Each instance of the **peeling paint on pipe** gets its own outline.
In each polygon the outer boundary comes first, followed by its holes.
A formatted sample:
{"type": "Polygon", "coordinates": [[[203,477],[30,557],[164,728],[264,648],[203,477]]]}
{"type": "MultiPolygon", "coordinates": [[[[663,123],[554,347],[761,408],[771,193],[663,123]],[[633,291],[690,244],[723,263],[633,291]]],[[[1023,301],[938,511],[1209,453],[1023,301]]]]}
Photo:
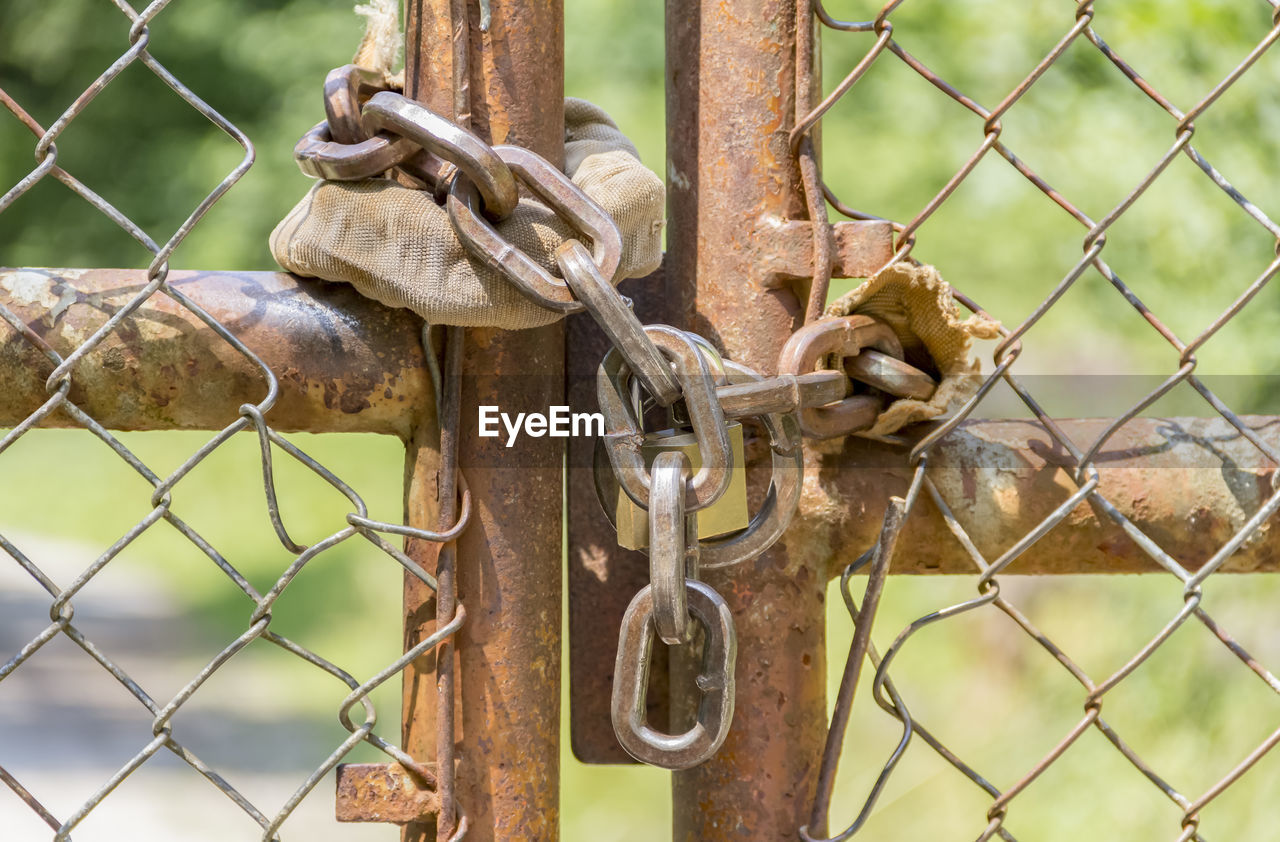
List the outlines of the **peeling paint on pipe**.
{"type": "MultiPolygon", "coordinates": [[[[207,311],[263,360],[280,381],[280,400],[267,414],[267,423],[282,431],[383,433],[407,438],[430,387],[419,342],[420,321],[408,311],[391,309],[364,298],[349,287],[272,272],[173,271],[167,281],[207,311]]],[[[260,401],[268,386],[260,370],[183,306],[158,290],[73,369],[70,399],[105,426],[115,430],[220,429],[236,419],[240,404],[260,401]]],[[[0,320],[0,426],[16,425],[48,399],[44,383],[55,366],[31,338],[66,357],[148,283],[141,269],[0,269],[0,302],[26,326],[27,336],[0,320]]],[[[77,426],[64,413],[54,412],[46,426],[77,426]]]]}

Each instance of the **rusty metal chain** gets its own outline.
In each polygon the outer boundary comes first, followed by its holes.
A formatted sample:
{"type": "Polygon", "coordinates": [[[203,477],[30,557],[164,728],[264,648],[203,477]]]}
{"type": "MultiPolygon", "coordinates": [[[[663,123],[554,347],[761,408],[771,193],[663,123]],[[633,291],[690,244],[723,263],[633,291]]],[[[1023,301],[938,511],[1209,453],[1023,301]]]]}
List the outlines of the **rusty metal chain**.
{"type": "Polygon", "coordinates": [[[315,176],[335,172],[335,162],[350,162],[341,172],[344,178],[371,178],[405,162],[420,148],[446,162],[440,179],[430,185],[445,199],[454,231],[467,250],[540,306],[560,312],[588,311],[614,345],[601,366],[599,401],[607,426],[603,440],[612,475],[597,463],[600,487],[613,485],[648,514],[652,583],[634,598],[620,640],[612,709],[618,740],[636,759],[670,768],[686,768],[708,759],[726,738],[732,714],[735,636],[725,600],[696,577],[700,565],[711,568],[733,565],[766,550],[786,529],[798,504],[802,465],[799,432],[792,414],[809,401],[825,403],[847,393],[847,376],[839,372],[798,372],[765,379],[723,358],[705,338],[664,325],[642,325],[614,284],[620,260],[621,234],[608,214],[552,164],[526,148],[489,145],[469,131],[392,91],[378,90],[378,80],[353,68],[338,68],[326,83],[327,122],[301,141],[296,153],[303,171],[315,176]],[[670,645],[687,645],[694,621],[705,628],[704,672],[699,681],[703,699],[697,723],[683,735],[661,734],[643,722],[649,653],[655,632],[670,645]],[[734,418],[759,417],[770,437],[774,473],[762,507],[743,527],[727,535],[699,538],[697,512],[715,504],[727,491],[735,467],[724,401],[734,418]],[[517,181],[569,223],[575,234],[555,250],[560,280],[506,240],[492,223],[508,216],[515,205],[517,181]],[[670,411],[694,433],[700,460],[696,470],[683,455],[663,454],[649,467],[637,446],[644,437],[640,392],[670,411]],[[353,113],[359,105],[362,117],[357,126],[353,113]],[[378,156],[367,150],[378,143],[378,156]]]}
{"type": "Polygon", "coordinates": [[[805,435],[821,439],[845,436],[870,428],[885,406],[885,397],[926,399],[933,394],[937,384],[928,374],[904,362],[901,342],[887,324],[864,314],[810,321],[790,337],[779,354],[779,372],[798,375],[825,368],[833,358],[848,378],[841,399],[821,405],[804,406],[799,413],[800,426],[805,435]],[[854,393],[854,381],[873,388],[874,392],[854,393]]]}
{"type": "Polygon", "coordinates": [[[698,580],[699,549],[696,511],[686,511],[685,488],[692,470],[687,456],[680,451],[661,452],[653,463],[650,513],[650,584],[637,593],[624,613],[615,668],[611,709],[616,734],[624,749],[639,761],[671,769],[688,768],[706,760],[725,742],[733,715],[736,636],[729,606],[715,590],[698,580]],[[670,647],[693,644],[696,624],[704,630],[702,669],[697,681],[701,697],[695,722],[684,734],[672,735],[656,730],[646,723],[650,657],[655,635],[670,647]]]}
{"type": "MultiPolygon", "coordinates": [[[[639,445],[644,438],[643,421],[632,400],[631,370],[618,347],[608,353],[600,368],[597,397],[605,420],[603,446],[612,470],[611,478],[636,505],[648,511],[650,584],[636,594],[624,615],[616,660],[611,709],[615,734],[623,748],[639,761],[668,768],[687,768],[707,760],[723,743],[732,719],[736,638],[727,604],[715,590],[697,580],[700,563],[698,511],[714,504],[730,486],[733,455],[717,391],[722,376],[707,363],[710,355],[691,335],[664,325],[649,325],[640,331],[669,363],[697,443],[701,464],[696,473],[686,455],[678,450],[661,452],[648,467],[639,445]],[[657,731],[646,724],[648,676],[654,634],[673,647],[691,644],[693,619],[705,629],[701,697],[697,719],[687,732],[675,736],[657,731]]],[[[606,514],[610,509],[607,492],[600,497],[606,514]]]]}
{"type": "MultiPolygon", "coordinates": [[[[819,0],[797,0],[798,38],[796,123],[790,138],[813,221],[826,220],[825,202],[851,219],[880,219],[844,203],[822,178],[812,139],[824,116],[878,62],[898,60],[981,121],[981,138],[973,152],[910,222],[893,224],[897,234],[892,262],[909,259],[920,230],[989,152],[995,153],[1084,228],[1083,255],[1031,314],[1002,337],[994,353],[995,368],[964,406],[915,445],[909,454],[916,471],[907,497],[890,505],[879,544],[844,571],[840,585],[856,631],[830,725],[824,759],[808,823],[798,833],[803,840],[849,840],[862,831],[909,744],[918,738],[991,799],[980,840],[1015,838],[1008,823],[1018,797],[1090,730],[1095,729],[1181,813],[1170,833],[1180,841],[1201,840],[1202,813],[1280,742],[1278,728],[1198,796],[1186,794],[1151,765],[1103,716],[1105,697],[1154,655],[1176,630],[1195,619],[1274,692],[1280,692],[1280,682],[1204,608],[1204,584],[1280,507],[1280,489],[1271,482],[1256,511],[1194,572],[1129,519],[1099,491],[1098,454],[1121,428],[1173,388],[1185,382],[1272,464],[1280,464],[1278,454],[1196,374],[1196,352],[1252,301],[1280,270],[1280,258],[1269,263],[1229,306],[1192,338],[1184,339],[1158,318],[1103,257],[1108,232],[1181,154],[1280,246],[1280,227],[1192,146],[1197,121],[1280,40],[1280,4],[1267,2],[1269,24],[1260,20],[1257,45],[1190,107],[1180,107],[1159,91],[1102,38],[1095,25],[1095,2],[1087,0],[1065,5],[1062,37],[994,108],[987,108],[926,66],[902,45],[891,18],[903,0],[887,1],[872,21],[842,21],[831,16],[819,0]],[[1083,689],[1083,712],[1055,746],[1010,786],[999,788],[954,752],[910,712],[904,693],[890,678],[890,667],[919,629],[988,607],[1001,611],[1056,660],[1083,689]],[[1109,677],[1094,679],[1001,593],[999,574],[1085,502],[1116,524],[1141,552],[1182,583],[1182,599],[1165,626],[1109,677]],[[1079,209],[1002,140],[1002,119],[1067,51],[1075,44],[1093,47],[1129,83],[1167,115],[1174,135],[1171,145],[1113,208],[1097,221],[1079,209]],[[1176,371],[1107,425],[1095,440],[1080,447],[1068,438],[1011,369],[1020,354],[1023,337],[1090,268],[1115,289],[1175,352],[1176,371]],[[929,475],[929,455],[1001,383],[1010,386],[1060,451],[1075,488],[1065,501],[994,560],[984,557],[929,475]],[[881,655],[870,642],[870,630],[899,529],[925,492],[976,568],[976,597],[934,611],[910,623],[881,655]],[[836,834],[827,834],[835,772],[860,670],[868,658],[875,670],[871,693],[877,706],[902,724],[901,736],[852,821],[836,834]],[[872,38],[863,58],[823,97],[815,90],[815,43],[810,37],[815,17],[824,29],[872,38]],[[867,590],[860,607],[850,592],[851,579],[869,568],[867,590]]],[[[825,237],[815,233],[814,268],[807,320],[816,322],[825,299],[830,259],[825,237]]],[[[963,293],[955,292],[957,302],[975,314],[984,311],[963,293]]],[[[856,364],[860,376],[880,360],[856,364]]]]}
{"type": "Polygon", "coordinates": [[[379,92],[399,92],[389,87],[381,75],[355,65],[346,65],[329,72],[324,83],[324,106],[326,119],[307,132],[295,146],[294,157],[301,171],[310,177],[342,181],[350,181],[378,177],[393,169],[433,191],[444,183],[448,170],[446,163],[410,138],[385,130],[377,116],[371,117],[369,126],[365,125],[362,109],[379,92]]]}

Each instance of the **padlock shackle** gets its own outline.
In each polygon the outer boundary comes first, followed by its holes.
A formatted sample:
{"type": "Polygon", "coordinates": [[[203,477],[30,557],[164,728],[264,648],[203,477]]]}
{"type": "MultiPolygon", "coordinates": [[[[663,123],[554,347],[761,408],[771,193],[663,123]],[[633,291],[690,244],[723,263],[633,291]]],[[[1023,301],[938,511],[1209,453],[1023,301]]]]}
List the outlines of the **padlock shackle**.
{"type": "MultiPolygon", "coordinates": [[[[731,482],[733,459],[724,416],[716,396],[716,383],[703,353],[687,333],[666,325],[648,325],[645,332],[662,353],[673,363],[702,460],[699,470],[686,484],[686,509],[691,512],[706,508],[721,497],[731,482]]],[[[631,370],[618,351],[612,348],[600,366],[597,395],[606,430],[603,441],[619,484],[630,499],[642,508],[649,510],[651,476],[645,464],[642,449],[644,434],[643,425],[629,399],[631,370]]]]}

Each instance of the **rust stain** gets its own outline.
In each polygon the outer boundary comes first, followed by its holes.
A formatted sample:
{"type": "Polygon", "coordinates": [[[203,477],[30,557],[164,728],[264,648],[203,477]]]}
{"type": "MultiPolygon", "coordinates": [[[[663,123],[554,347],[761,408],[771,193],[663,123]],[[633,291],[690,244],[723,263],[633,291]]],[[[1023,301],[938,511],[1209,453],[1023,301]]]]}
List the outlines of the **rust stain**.
{"type": "Polygon", "coordinates": [[[439,808],[439,796],[434,790],[420,787],[411,774],[398,764],[342,764],[337,767],[335,815],[338,822],[378,822],[404,825],[433,819],[439,808]]]}

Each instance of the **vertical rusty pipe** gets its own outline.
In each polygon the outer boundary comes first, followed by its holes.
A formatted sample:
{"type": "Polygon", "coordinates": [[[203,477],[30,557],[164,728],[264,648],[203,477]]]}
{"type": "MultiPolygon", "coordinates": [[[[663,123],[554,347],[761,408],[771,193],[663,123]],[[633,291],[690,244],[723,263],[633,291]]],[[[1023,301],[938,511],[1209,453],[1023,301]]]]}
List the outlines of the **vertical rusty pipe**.
{"type": "MultiPolygon", "coordinates": [[[[458,430],[463,329],[451,327],[446,334],[444,371],[439,404],[421,415],[408,445],[405,482],[406,523],[426,529],[448,529],[456,520],[458,430]]],[[[444,700],[455,696],[454,641],[450,638],[409,666],[405,673],[403,707],[404,743],[414,757],[433,757],[439,770],[452,765],[455,752],[454,732],[456,713],[444,700]]],[[[419,579],[406,573],[404,581],[405,645],[406,651],[456,615],[456,543],[440,544],[410,540],[405,543],[408,554],[429,570],[433,565],[438,588],[435,592],[419,579]]],[[[405,838],[449,838],[455,829],[455,786],[451,776],[441,775],[436,785],[437,803],[442,805],[433,828],[412,826],[405,838]]]]}
{"type": "MultiPolygon", "coordinates": [[[[792,0],[725,0],[695,4],[682,0],[667,0],[668,169],[671,182],[667,266],[668,298],[683,308],[687,324],[707,336],[732,357],[762,371],[773,371],[778,351],[803,312],[792,290],[763,288],[751,282],[751,262],[762,245],[751,240],[762,218],[803,218],[805,213],[787,140],[795,109],[796,3],[792,0]]],[[[673,776],[674,840],[791,840],[805,822],[819,764],[825,724],[824,576],[799,535],[791,532],[774,550],[730,570],[709,572],[706,579],[724,595],[734,612],[738,638],[736,719],[724,747],[709,763],[673,776]]],[[[673,672],[672,687],[692,687],[692,675],[673,672]]]]}
{"type": "MultiPolygon", "coordinates": [[[[457,594],[469,617],[457,636],[457,798],[469,821],[468,841],[558,839],[562,477],[562,448],[558,439],[523,437],[509,450],[497,439],[479,439],[476,428],[478,405],[497,405],[505,412],[546,412],[550,405],[563,403],[563,329],[557,326],[516,332],[469,328],[461,375],[459,463],[468,480],[475,508],[470,527],[457,542],[457,594]]],[[[472,129],[492,142],[523,145],[559,164],[563,157],[563,10],[561,0],[490,0],[483,20],[479,3],[454,0],[409,0],[406,12],[406,85],[409,95],[440,112],[465,118],[469,106],[472,129]],[[456,95],[464,81],[471,97],[456,95]]],[[[434,693],[433,663],[415,664],[406,676],[403,743],[414,756],[436,756],[434,693]]],[[[407,482],[411,524],[418,515],[435,524],[439,443],[426,438],[412,455],[407,482]],[[430,498],[417,516],[412,503],[430,498]]],[[[436,606],[407,594],[406,641],[409,645],[432,626],[423,621],[436,606]]],[[[413,824],[405,829],[405,840],[435,839],[437,827],[413,824]]]]}
{"type": "MultiPolygon", "coordinates": [[[[462,360],[465,349],[465,328],[451,327],[446,331],[444,372],[438,409],[440,424],[440,467],[437,481],[440,530],[448,530],[454,522],[457,514],[458,466],[462,360]]],[[[438,717],[436,724],[436,757],[438,770],[449,770],[455,767],[456,710],[454,704],[456,685],[454,642],[449,638],[436,649],[436,694],[438,717]]],[[[457,564],[457,543],[451,542],[440,548],[436,571],[437,585],[436,628],[451,621],[456,614],[457,564]]],[[[438,838],[449,839],[457,828],[456,790],[454,775],[439,774],[437,790],[441,807],[436,820],[438,838]]]]}

